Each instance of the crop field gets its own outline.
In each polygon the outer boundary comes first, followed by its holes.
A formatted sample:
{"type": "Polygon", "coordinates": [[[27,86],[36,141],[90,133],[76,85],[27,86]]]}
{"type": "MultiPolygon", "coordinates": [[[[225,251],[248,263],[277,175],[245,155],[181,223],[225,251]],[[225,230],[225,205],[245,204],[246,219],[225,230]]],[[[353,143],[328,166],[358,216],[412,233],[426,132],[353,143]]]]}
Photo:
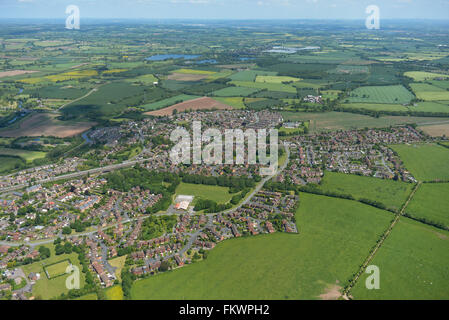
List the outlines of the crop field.
{"type": "Polygon", "coordinates": [[[70,264],[70,260],[66,260],[58,262],[57,262],[53,264],[44,266],[44,270],[48,276],[49,280],[54,278],[65,274],[66,272],[67,267],[69,267],[71,263],[70,264]]]}
{"type": "Polygon", "coordinates": [[[133,299],[337,299],[340,295],[339,291],[356,271],[371,248],[393,217],[391,214],[356,202],[301,193],[301,204],[296,215],[299,234],[287,234],[279,233],[254,237],[233,239],[221,243],[211,251],[207,259],[177,270],[138,281],[133,285],[131,293],[133,299]]]}
{"type": "Polygon", "coordinates": [[[408,107],[397,104],[384,104],[370,103],[372,104],[366,103],[350,103],[348,104],[342,104],[342,108],[343,107],[347,109],[360,109],[376,111],[408,111],[409,109],[408,107]]]}
{"type": "Polygon", "coordinates": [[[400,85],[393,86],[382,86],[362,87],[355,90],[350,93],[349,102],[356,103],[366,103],[405,104],[409,103],[414,98],[412,94],[404,87],[400,85]]]}
{"type": "Polygon", "coordinates": [[[255,81],[257,76],[276,76],[277,72],[268,71],[254,70],[247,70],[245,71],[241,71],[232,75],[230,79],[234,81],[247,81],[251,82],[255,81]]]}
{"type": "Polygon", "coordinates": [[[449,137],[449,123],[448,123],[443,124],[427,125],[418,127],[419,129],[423,131],[427,134],[433,137],[442,137],[444,136],[449,137]]]}
{"type": "Polygon", "coordinates": [[[9,71],[0,71],[0,78],[9,77],[17,76],[20,75],[34,73],[39,71],[23,70],[11,70],[9,71]]]}
{"type": "Polygon", "coordinates": [[[213,92],[212,95],[220,97],[236,97],[234,96],[246,97],[250,95],[259,91],[259,89],[240,86],[236,86],[234,87],[230,87],[221,89],[213,92]]]}
{"type": "Polygon", "coordinates": [[[449,183],[430,183],[428,184],[423,184],[418,190],[407,208],[406,212],[414,218],[423,218],[429,221],[440,223],[449,229],[449,199],[447,195],[449,195],[449,183]]]}
{"type": "Polygon", "coordinates": [[[448,270],[449,262],[449,232],[444,231],[403,217],[394,228],[370,264],[380,267],[380,290],[367,290],[365,286],[366,279],[369,275],[364,273],[351,292],[352,296],[356,299],[410,299],[415,300],[426,299],[449,299],[449,292],[446,287],[449,282],[449,274],[448,270]]]}
{"type": "Polygon", "coordinates": [[[301,79],[292,77],[284,76],[259,76],[261,75],[257,76],[255,82],[268,83],[276,83],[278,84],[288,82],[296,82],[301,81],[301,79]]]}
{"type": "Polygon", "coordinates": [[[340,194],[351,195],[357,200],[366,199],[377,201],[382,203],[388,207],[398,211],[407,199],[413,188],[414,184],[390,180],[339,173],[331,172],[326,172],[324,178],[319,186],[319,190],[336,192],[340,194]]]}
{"type": "Polygon", "coordinates": [[[75,136],[91,128],[96,123],[90,122],[64,122],[56,119],[57,115],[53,114],[38,113],[36,114],[32,114],[21,121],[9,127],[0,130],[0,136],[7,137],[17,137],[26,136],[30,137],[49,136],[59,137],[62,138],[75,136]]]}
{"type": "Polygon", "coordinates": [[[171,106],[178,103],[191,100],[201,98],[198,96],[188,95],[182,94],[184,95],[180,95],[169,98],[156,102],[149,104],[147,104],[140,107],[144,109],[145,110],[155,110],[171,106]]]}
{"type": "Polygon", "coordinates": [[[434,102],[418,102],[416,108],[415,106],[411,106],[407,107],[412,111],[429,112],[434,112],[449,113],[449,105],[448,103],[434,102]]]}
{"type": "Polygon", "coordinates": [[[228,110],[232,109],[232,107],[219,102],[207,97],[202,97],[173,105],[167,108],[162,109],[145,113],[146,115],[157,116],[161,116],[172,115],[174,111],[181,112],[188,110],[210,110],[214,109],[221,110],[228,110]]]}
{"type": "Polygon", "coordinates": [[[413,83],[409,85],[412,87],[412,88],[416,96],[420,99],[428,101],[445,101],[449,100],[449,91],[446,90],[436,86],[431,85],[424,83],[413,83]]]}
{"type": "Polygon", "coordinates": [[[19,149],[15,149],[5,148],[0,147],[0,156],[16,156],[21,158],[25,160],[26,161],[32,161],[36,159],[44,158],[46,154],[45,152],[31,151],[19,149]]]}
{"type": "Polygon", "coordinates": [[[309,129],[313,132],[317,132],[335,130],[344,130],[356,128],[363,128],[367,127],[372,128],[378,128],[387,127],[391,125],[416,123],[417,124],[441,121],[442,118],[398,116],[388,116],[377,118],[370,117],[368,116],[343,112],[330,112],[322,113],[300,112],[290,112],[286,111],[281,113],[286,121],[310,121],[310,125],[309,129]]]}
{"type": "Polygon", "coordinates": [[[445,180],[449,180],[449,149],[433,144],[420,144],[416,145],[393,145],[392,148],[397,152],[404,163],[406,168],[419,180],[424,181],[445,180]]]}
{"type": "Polygon", "coordinates": [[[233,107],[233,109],[245,109],[246,107],[244,103],[243,102],[243,98],[241,97],[214,97],[214,100],[218,101],[225,104],[233,107]]]}
{"type": "Polygon", "coordinates": [[[229,187],[213,186],[197,184],[181,183],[176,190],[175,198],[179,195],[191,195],[195,196],[194,203],[200,198],[212,200],[218,203],[226,203],[230,201],[233,195],[229,193],[229,187]]]}
{"type": "Polygon", "coordinates": [[[415,71],[411,71],[413,72],[408,72],[404,73],[404,75],[413,79],[416,81],[421,82],[419,81],[431,80],[439,78],[449,78],[449,75],[447,74],[442,74],[427,72],[415,71]]]}
{"type": "Polygon", "coordinates": [[[198,81],[206,79],[208,79],[209,75],[205,74],[196,74],[178,73],[171,73],[167,78],[168,80],[185,81],[198,81]]]}
{"type": "Polygon", "coordinates": [[[260,82],[238,81],[231,81],[230,83],[235,85],[239,87],[243,87],[259,89],[266,89],[272,91],[278,91],[285,92],[296,93],[296,88],[291,85],[287,85],[280,83],[266,83],[260,82]]]}

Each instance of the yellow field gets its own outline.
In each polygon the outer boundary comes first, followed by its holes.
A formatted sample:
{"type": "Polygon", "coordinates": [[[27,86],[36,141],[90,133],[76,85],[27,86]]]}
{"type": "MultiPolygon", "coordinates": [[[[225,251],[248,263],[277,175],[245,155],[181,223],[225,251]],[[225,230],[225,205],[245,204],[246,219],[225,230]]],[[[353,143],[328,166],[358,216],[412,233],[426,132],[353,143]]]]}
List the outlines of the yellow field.
{"type": "Polygon", "coordinates": [[[442,74],[426,72],[416,71],[412,71],[414,72],[405,72],[404,75],[408,77],[412,78],[416,81],[432,80],[438,78],[449,78],[449,75],[447,74],[442,74]]]}
{"type": "Polygon", "coordinates": [[[297,82],[301,80],[302,79],[292,77],[284,76],[265,76],[261,75],[256,77],[256,82],[267,83],[278,83],[278,84],[286,82],[297,82]]]}
{"type": "Polygon", "coordinates": [[[212,75],[216,73],[217,72],[201,70],[187,69],[181,68],[183,69],[179,69],[172,72],[174,73],[189,74],[206,75],[212,75]]]}

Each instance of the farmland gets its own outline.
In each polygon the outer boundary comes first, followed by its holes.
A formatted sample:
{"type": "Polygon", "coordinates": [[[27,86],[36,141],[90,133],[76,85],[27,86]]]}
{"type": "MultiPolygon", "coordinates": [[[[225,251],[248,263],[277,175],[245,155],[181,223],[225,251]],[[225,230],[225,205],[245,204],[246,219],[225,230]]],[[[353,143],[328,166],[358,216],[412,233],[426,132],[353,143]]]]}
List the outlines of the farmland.
{"type": "Polygon", "coordinates": [[[449,229],[449,200],[447,196],[449,193],[449,183],[436,183],[434,184],[423,184],[416,194],[414,198],[407,209],[407,213],[413,217],[422,219],[423,218],[429,221],[440,223],[444,226],[449,229]]]}
{"type": "Polygon", "coordinates": [[[371,264],[379,266],[381,277],[379,290],[367,290],[364,283],[369,274],[363,275],[351,293],[355,299],[410,299],[414,300],[423,299],[449,299],[449,293],[446,286],[449,281],[448,267],[449,263],[449,232],[434,228],[402,217],[399,222],[374,258],[371,264]]]}
{"type": "Polygon", "coordinates": [[[0,146],[0,156],[16,156],[21,158],[25,160],[25,161],[29,161],[31,162],[36,159],[44,158],[46,154],[44,152],[32,151],[17,149],[1,148],[0,146]]]}
{"type": "Polygon", "coordinates": [[[412,83],[411,86],[416,96],[420,99],[427,101],[442,101],[449,100],[449,91],[446,90],[436,86],[424,83],[412,83]]]}
{"type": "Polygon", "coordinates": [[[405,201],[413,188],[413,184],[390,180],[382,180],[382,179],[330,172],[326,172],[322,183],[318,188],[327,192],[336,192],[345,195],[351,195],[357,199],[367,199],[380,202],[397,211],[405,201]]]}
{"type": "Polygon", "coordinates": [[[425,181],[442,180],[449,180],[449,156],[449,149],[433,144],[422,144],[418,145],[395,145],[391,147],[399,154],[407,169],[419,180],[425,181]]]}
{"type": "Polygon", "coordinates": [[[306,194],[302,194],[300,207],[296,215],[300,234],[278,234],[229,240],[222,243],[211,252],[207,260],[170,272],[136,282],[131,291],[133,299],[319,299],[321,294],[335,300],[339,295],[338,288],[342,287],[349,278],[357,269],[363,258],[393,217],[391,214],[356,202],[306,194]]]}
{"type": "Polygon", "coordinates": [[[204,98],[199,98],[176,104],[166,108],[160,110],[148,112],[145,114],[153,116],[162,116],[174,114],[173,113],[175,109],[178,112],[182,112],[188,110],[210,110],[215,109],[219,110],[226,109],[232,109],[232,107],[219,102],[207,97],[202,97],[204,98]]]}
{"type": "Polygon", "coordinates": [[[195,196],[194,203],[200,198],[203,199],[207,199],[212,200],[218,203],[226,203],[230,201],[233,195],[229,193],[229,188],[225,187],[196,184],[181,183],[176,190],[176,195],[191,195],[195,196]]]}
{"type": "Polygon", "coordinates": [[[376,103],[383,104],[381,103],[390,104],[407,104],[413,99],[413,95],[403,86],[374,86],[372,87],[365,87],[359,88],[353,91],[350,95],[349,102],[356,103],[376,103]]]}
{"type": "Polygon", "coordinates": [[[449,75],[447,74],[441,74],[428,72],[416,71],[414,72],[406,72],[404,75],[408,77],[412,78],[416,81],[420,81],[431,80],[438,78],[449,78],[449,75]]]}

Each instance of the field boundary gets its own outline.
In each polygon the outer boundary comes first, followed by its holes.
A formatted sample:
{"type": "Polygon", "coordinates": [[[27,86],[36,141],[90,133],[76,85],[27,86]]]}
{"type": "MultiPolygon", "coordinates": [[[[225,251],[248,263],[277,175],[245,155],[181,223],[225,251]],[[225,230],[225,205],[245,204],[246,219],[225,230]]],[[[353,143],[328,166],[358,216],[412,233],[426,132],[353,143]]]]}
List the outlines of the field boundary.
{"type": "Polygon", "coordinates": [[[349,298],[349,293],[354,286],[357,282],[362,274],[373,259],[376,254],[399,220],[404,214],[406,209],[413,198],[416,192],[422,184],[422,182],[417,183],[399,212],[398,212],[396,216],[389,227],[384,233],[373,249],[365,260],[361,267],[354,277],[349,283],[347,287],[343,290],[343,297],[346,301],[353,298],[349,298]]]}
{"type": "Polygon", "coordinates": [[[68,258],[57,262],[46,265],[43,266],[43,269],[46,276],[48,280],[51,280],[65,275],[66,274],[65,272],[54,276],[52,278],[48,273],[47,268],[51,266],[59,264],[64,262],[68,262],[70,266],[71,264],[72,266],[71,260],[68,258]]]}

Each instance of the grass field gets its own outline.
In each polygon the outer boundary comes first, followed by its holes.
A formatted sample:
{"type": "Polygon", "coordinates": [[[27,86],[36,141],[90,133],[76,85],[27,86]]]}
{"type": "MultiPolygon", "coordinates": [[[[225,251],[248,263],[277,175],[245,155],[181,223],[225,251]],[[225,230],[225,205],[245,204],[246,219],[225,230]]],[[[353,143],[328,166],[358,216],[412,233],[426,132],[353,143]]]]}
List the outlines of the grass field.
{"type": "Polygon", "coordinates": [[[447,74],[442,74],[426,72],[417,71],[413,71],[411,72],[405,72],[404,75],[413,79],[416,81],[421,82],[419,81],[432,80],[438,78],[449,78],[449,75],[447,74]]]}
{"type": "Polygon", "coordinates": [[[4,148],[0,147],[0,155],[9,156],[17,156],[25,160],[26,161],[32,161],[36,159],[40,159],[45,157],[46,153],[44,152],[32,151],[17,149],[4,148]]]}
{"type": "Polygon", "coordinates": [[[231,80],[240,81],[251,81],[249,82],[255,81],[256,77],[259,76],[276,76],[277,72],[264,71],[258,70],[247,70],[245,71],[241,71],[231,76],[231,80]]]}
{"type": "Polygon", "coordinates": [[[403,111],[407,112],[409,109],[408,107],[398,104],[392,104],[362,103],[348,103],[346,104],[342,104],[342,107],[349,109],[362,109],[376,111],[403,111]]]}
{"type": "Polygon", "coordinates": [[[97,294],[95,293],[91,293],[80,297],[74,300],[82,300],[87,301],[98,300],[97,294]]]}
{"type": "Polygon", "coordinates": [[[180,95],[169,98],[156,102],[148,104],[141,106],[144,110],[150,111],[151,110],[155,110],[167,107],[178,103],[195,99],[199,98],[199,96],[196,96],[184,94],[180,95]]]}
{"type": "Polygon", "coordinates": [[[446,90],[442,88],[432,85],[424,83],[412,83],[410,85],[416,96],[420,99],[428,101],[442,101],[449,100],[449,91],[446,90]]]}
{"type": "Polygon", "coordinates": [[[233,97],[238,96],[245,97],[259,91],[259,89],[252,88],[240,86],[235,86],[237,87],[230,87],[222,89],[212,92],[212,95],[220,97],[233,97]]]}
{"type": "Polygon", "coordinates": [[[244,103],[243,102],[243,98],[241,97],[214,97],[214,100],[216,100],[222,103],[229,105],[233,107],[233,109],[245,109],[246,107],[244,103]]]}
{"type": "Polygon", "coordinates": [[[407,108],[412,111],[427,112],[436,112],[449,113],[449,104],[445,103],[437,102],[417,102],[417,107],[411,106],[407,108]]]}
{"type": "Polygon", "coordinates": [[[350,96],[347,100],[353,103],[368,103],[391,104],[404,104],[409,103],[414,97],[406,88],[401,85],[395,85],[393,86],[378,86],[364,87],[358,88],[351,92],[350,96]]]}
{"type": "Polygon", "coordinates": [[[116,268],[115,273],[116,276],[119,281],[121,282],[121,273],[123,268],[125,264],[126,259],[126,255],[123,255],[125,256],[115,258],[108,261],[111,266],[116,268]]]}
{"type": "Polygon", "coordinates": [[[44,269],[47,273],[49,278],[52,279],[59,276],[64,275],[66,272],[67,267],[70,265],[70,261],[68,260],[64,260],[53,264],[44,266],[44,269]]]}
{"type": "Polygon", "coordinates": [[[391,147],[397,152],[404,163],[406,168],[419,180],[423,181],[444,180],[449,180],[449,149],[433,144],[421,144],[417,145],[395,145],[391,147]]]}
{"type": "Polygon", "coordinates": [[[258,77],[257,75],[255,82],[268,83],[275,83],[280,84],[286,82],[297,82],[301,80],[301,79],[293,77],[283,76],[267,76],[259,75],[258,77]]]}
{"type": "Polygon", "coordinates": [[[424,218],[431,221],[441,223],[447,227],[449,227],[449,183],[436,183],[434,184],[422,184],[407,208],[406,212],[416,218],[424,218]]]}
{"type": "Polygon", "coordinates": [[[14,169],[22,164],[24,164],[23,160],[16,157],[14,157],[0,156],[0,172],[6,172],[14,169]]]}
{"type": "Polygon", "coordinates": [[[205,199],[216,201],[218,203],[226,203],[230,201],[233,195],[229,193],[229,187],[212,186],[196,184],[190,184],[181,182],[176,190],[176,194],[175,199],[179,195],[191,195],[195,196],[194,203],[200,198],[205,199]]]}
{"type": "Polygon", "coordinates": [[[105,290],[105,295],[107,300],[123,300],[123,294],[122,287],[118,285],[116,285],[105,290]]]}
{"type": "Polygon", "coordinates": [[[367,127],[372,128],[383,128],[391,125],[416,123],[417,124],[435,122],[440,122],[442,118],[398,116],[388,116],[377,118],[356,114],[344,112],[328,112],[322,113],[300,112],[290,112],[286,111],[281,113],[285,121],[310,121],[309,129],[313,132],[316,132],[332,130],[344,130],[356,128],[363,128],[367,127]]]}
{"type": "Polygon", "coordinates": [[[243,87],[259,89],[262,90],[262,89],[266,89],[270,91],[278,91],[283,92],[296,93],[297,91],[295,87],[291,85],[288,85],[280,83],[269,83],[259,82],[239,81],[231,81],[230,84],[233,84],[239,87],[243,87]]]}
{"type": "Polygon", "coordinates": [[[413,188],[413,184],[390,180],[386,180],[375,178],[340,173],[326,172],[319,189],[326,191],[330,191],[337,192],[341,194],[350,194],[356,199],[363,199],[363,198],[380,202],[384,204],[388,207],[396,210],[400,208],[407,199],[413,188]]]}
{"type": "Polygon", "coordinates": [[[207,260],[184,267],[184,268],[139,281],[134,284],[131,294],[133,299],[320,299],[320,295],[325,294],[330,298],[339,296],[339,286],[343,286],[356,271],[382,232],[393,218],[391,214],[356,202],[301,193],[301,204],[296,215],[300,234],[277,234],[227,240],[211,251],[207,260]]]}
{"type": "Polygon", "coordinates": [[[363,274],[351,293],[355,299],[449,299],[448,285],[449,281],[449,233],[405,218],[401,218],[370,264],[380,267],[380,290],[366,290],[365,283],[368,274],[363,274]]]}
{"type": "MultiPolygon", "coordinates": [[[[72,264],[80,268],[81,269],[78,258],[78,255],[75,253],[58,255],[55,255],[54,244],[44,245],[49,248],[51,252],[50,258],[24,266],[22,268],[27,276],[30,272],[38,273],[42,276],[40,278],[33,287],[33,295],[40,298],[45,300],[53,298],[68,292],[68,290],[65,283],[67,278],[66,276],[62,276],[51,279],[47,278],[44,272],[44,266],[53,264],[54,263],[65,260],[70,260],[72,264]]],[[[81,287],[84,285],[84,275],[82,272],[80,273],[81,279],[80,283],[81,287]]]]}

